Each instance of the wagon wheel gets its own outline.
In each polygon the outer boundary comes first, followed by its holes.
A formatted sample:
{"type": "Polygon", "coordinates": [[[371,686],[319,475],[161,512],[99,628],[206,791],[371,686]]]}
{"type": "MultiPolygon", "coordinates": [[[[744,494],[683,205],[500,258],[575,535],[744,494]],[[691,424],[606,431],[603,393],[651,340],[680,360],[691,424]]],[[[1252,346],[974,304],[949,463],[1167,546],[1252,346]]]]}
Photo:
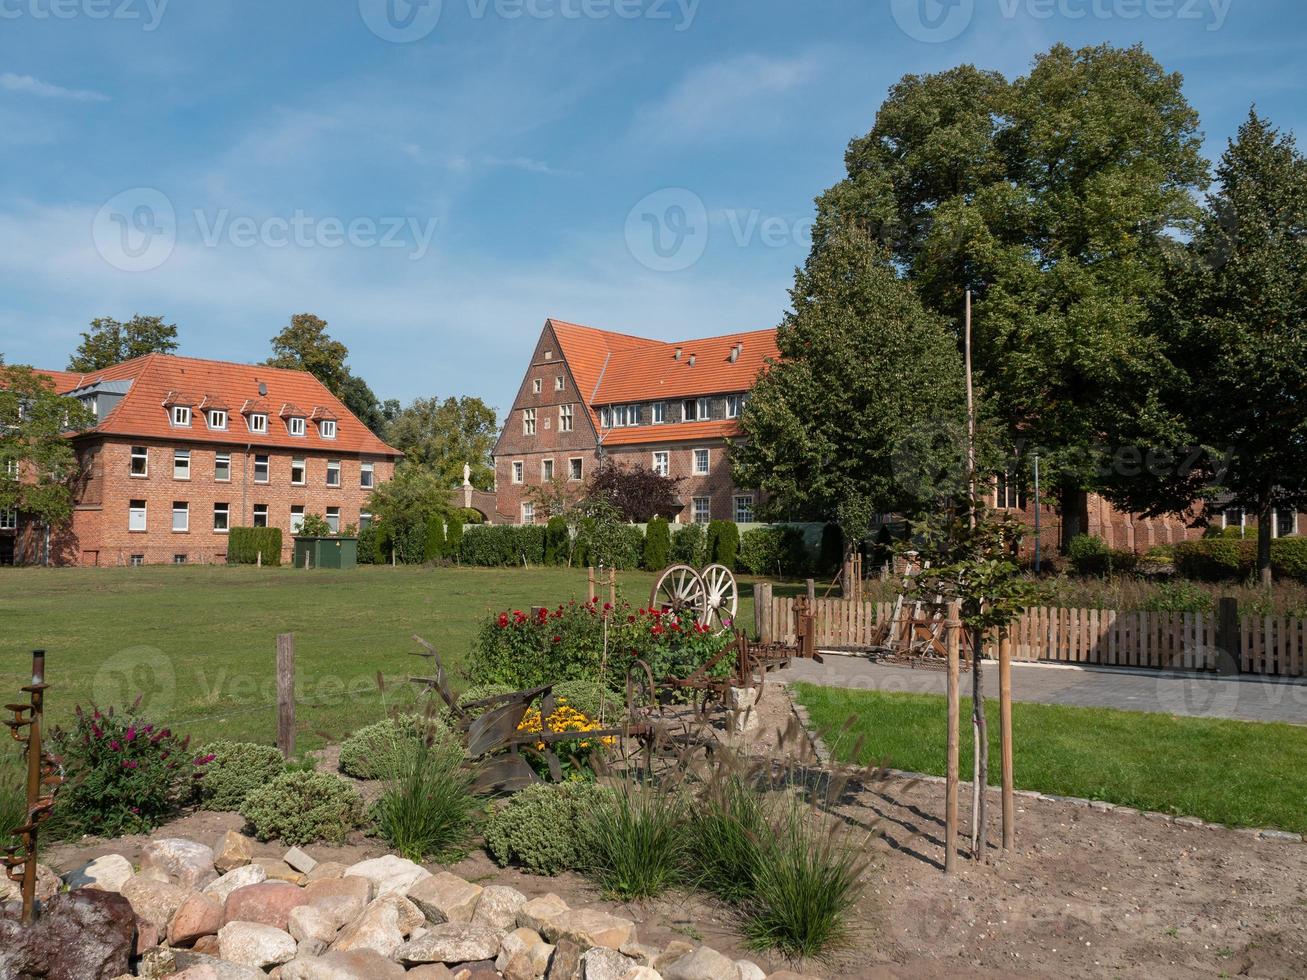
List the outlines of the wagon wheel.
{"type": "Polygon", "coordinates": [[[690,610],[700,617],[705,607],[707,590],[703,579],[697,571],[689,565],[679,564],[668,567],[662,572],[655,584],[651,593],[650,608],[658,611],[669,610],[679,615],[683,611],[690,610]]]}
{"type": "Polygon", "coordinates": [[[738,588],[734,575],[725,565],[713,564],[705,568],[701,574],[706,590],[705,603],[700,616],[700,623],[718,632],[729,630],[734,626],[738,609],[738,588]]]}

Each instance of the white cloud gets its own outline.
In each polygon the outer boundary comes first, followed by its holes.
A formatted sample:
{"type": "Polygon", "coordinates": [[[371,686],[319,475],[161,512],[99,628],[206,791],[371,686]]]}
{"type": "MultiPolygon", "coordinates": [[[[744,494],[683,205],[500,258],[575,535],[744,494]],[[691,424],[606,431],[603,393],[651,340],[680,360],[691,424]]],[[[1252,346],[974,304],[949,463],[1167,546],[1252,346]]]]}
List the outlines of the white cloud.
{"type": "Polygon", "coordinates": [[[44,98],[53,98],[84,102],[109,102],[109,97],[101,93],[89,90],[72,89],[46,82],[29,75],[20,75],[12,73],[2,73],[0,77],[0,89],[9,92],[32,95],[44,98]]]}

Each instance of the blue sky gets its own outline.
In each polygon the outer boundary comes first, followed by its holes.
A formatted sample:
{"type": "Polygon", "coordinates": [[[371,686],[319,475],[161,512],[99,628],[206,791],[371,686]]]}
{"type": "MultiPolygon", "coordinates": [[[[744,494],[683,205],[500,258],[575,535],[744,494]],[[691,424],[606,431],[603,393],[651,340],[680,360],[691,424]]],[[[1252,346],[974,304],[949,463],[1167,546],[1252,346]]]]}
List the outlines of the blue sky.
{"type": "Polygon", "coordinates": [[[8,362],[60,367],[93,316],[160,312],[179,324],[184,354],[248,361],[267,357],[269,339],[295,311],[317,312],[351,349],[351,363],[383,398],[474,393],[504,411],[520,380],[527,351],[547,315],[669,339],[776,325],[784,309],[794,267],[804,259],[814,196],[841,177],[845,144],[869,129],[889,85],[902,75],[971,62],[1016,76],[1053,43],[1143,43],[1170,69],[1182,72],[1215,158],[1254,100],[1281,128],[1304,131],[1302,45],[1307,36],[1307,7],[1298,0],[603,0],[278,0],[0,0],[0,349],[8,362]]]}

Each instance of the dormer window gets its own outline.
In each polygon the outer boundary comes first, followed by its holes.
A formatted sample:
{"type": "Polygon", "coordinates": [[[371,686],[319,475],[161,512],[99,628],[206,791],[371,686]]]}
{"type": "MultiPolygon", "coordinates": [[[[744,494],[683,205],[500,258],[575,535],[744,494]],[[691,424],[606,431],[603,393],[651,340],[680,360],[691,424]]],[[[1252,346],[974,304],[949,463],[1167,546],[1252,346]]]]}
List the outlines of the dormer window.
{"type": "Polygon", "coordinates": [[[192,411],[191,407],[182,405],[176,405],[172,407],[171,414],[172,425],[175,427],[191,427],[191,415],[192,411]]]}
{"type": "Polygon", "coordinates": [[[249,416],[249,429],[253,433],[263,434],[267,432],[268,424],[268,416],[263,413],[254,413],[249,416]]]}
{"type": "Polygon", "coordinates": [[[214,409],[208,412],[208,425],[211,430],[226,430],[228,423],[228,416],[226,411],[214,409]]]}
{"type": "Polygon", "coordinates": [[[306,433],[306,428],[305,419],[301,417],[292,417],[288,419],[289,435],[296,437],[303,437],[306,433]]]}
{"type": "Polygon", "coordinates": [[[329,419],[324,419],[319,422],[319,433],[322,438],[327,439],[335,439],[337,434],[337,424],[335,420],[329,419]]]}

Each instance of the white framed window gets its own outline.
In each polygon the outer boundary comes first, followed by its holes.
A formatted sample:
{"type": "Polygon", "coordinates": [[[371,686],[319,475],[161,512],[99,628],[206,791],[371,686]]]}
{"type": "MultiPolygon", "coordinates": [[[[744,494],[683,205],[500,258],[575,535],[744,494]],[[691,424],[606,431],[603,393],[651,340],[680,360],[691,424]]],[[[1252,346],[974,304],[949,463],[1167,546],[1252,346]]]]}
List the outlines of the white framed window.
{"type": "Polygon", "coordinates": [[[302,457],[293,457],[291,464],[291,479],[290,481],[292,485],[304,485],[306,482],[306,459],[302,457]]]}
{"type": "Polygon", "coordinates": [[[535,408],[523,409],[523,433],[526,435],[535,435],[537,430],[537,414],[535,408]]]}
{"type": "Polygon", "coordinates": [[[188,556],[184,553],[177,553],[173,555],[172,562],[175,565],[183,565],[187,563],[188,556]]]}
{"type": "Polygon", "coordinates": [[[564,376],[560,375],[555,378],[555,390],[560,392],[565,390],[565,381],[564,376]]]}
{"type": "Polygon", "coordinates": [[[696,414],[696,418],[701,421],[709,420],[711,417],[710,402],[709,398],[706,397],[697,399],[696,414]]]}
{"type": "Polygon", "coordinates": [[[524,481],[524,463],[521,461],[514,461],[512,464],[512,482],[515,484],[522,484],[524,481]]]}
{"type": "Polygon", "coordinates": [[[359,522],[358,526],[360,531],[368,529],[372,524],[373,517],[370,511],[361,511],[359,517],[359,522]]]}
{"type": "Polygon", "coordinates": [[[1297,520],[1298,516],[1296,510],[1292,508],[1276,508],[1274,513],[1273,536],[1277,538],[1297,535],[1297,520]]]}
{"type": "Polygon", "coordinates": [[[627,405],[627,426],[637,426],[641,424],[641,410],[639,405],[627,405]]]}
{"type": "Polygon", "coordinates": [[[696,448],[693,452],[693,471],[694,475],[708,475],[710,471],[710,450],[706,448],[696,448]]]}
{"type": "Polygon", "coordinates": [[[545,458],[542,462],[542,468],[541,473],[543,482],[549,482],[553,480],[554,476],[554,460],[545,458]]]}
{"type": "Polygon", "coordinates": [[[19,462],[14,459],[9,459],[5,461],[5,472],[8,477],[13,478],[17,477],[19,470],[19,462]]]}
{"type": "Polygon", "coordinates": [[[612,428],[612,411],[610,407],[602,407],[600,410],[600,415],[601,427],[606,428],[612,428]]]}
{"type": "Polygon", "coordinates": [[[667,477],[669,474],[669,451],[656,451],[652,453],[652,461],[651,468],[658,476],[667,477]]]}
{"type": "Polygon", "coordinates": [[[667,407],[665,402],[655,402],[652,407],[652,422],[655,424],[662,424],[666,422],[666,409],[667,407]]]}
{"type": "Polygon", "coordinates": [[[711,498],[707,496],[701,496],[692,498],[692,511],[694,524],[706,524],[711,522],[711,498]]]}
{"type": "Polygon", "coordinates": [[[306,420],[301,417],[290,417],[288,420],[288,426],[289,434],[293,437],[304,437],[306,434],[306,420]]]}
{"type": "Polygon", "coordinates": [[[174,450],[173,475],[174,480],[189,480],[191,473],[190,467],[191,457],[190,451],[182,450],[174,450]]]}
{"type": "Polygon", "coordinates": [[[325,518],[331,533],[335,534],[339,533],[340,527],[340,508],[337,506],[331,506],[326,508],[325,518]]]}
{"type": "Polygon", "coordinates": [[[1245,511],[1241,508],[1226,508],[1223,513],[1223,528],[1239,528],[1242,530],[1246,525],[1246,516],[1245,511]]]}
{"type": "Polygon", "coordinates": [[[995,508],[1002,510],[1023,510],[1027,503],[1027,496],[1023,488],[1020,474],[1014,471],[996,473],[995,482],[995,508]]]}
{"type": "Polygon", "coordinates": [[[130,468],[129,472],[131,477],[140,478],[144,478],[148,477],[148,449],[145,447],[137,447],[133,446],[130,452],[130,468]]]}
{"type": "Polygon", "coordinates": [[[224,410],[213,409],[208,412],[208,427],[212,430],[226,430],[228,423],[228,413],[224,410]]]}
{"type": "Polygon", "coordinates": [[[324,419],[319,422],[319,433],[321,438],[328,439],[335,439],[337,435],[337,424],[335,420],[329,419],[324,419]]]}
{"type": "Polygon", "coordinates": [[[131,554],[129,558],[129,565],[133,567],[139,567],[144,565],[144,554],[131,554]]]}
{"type": "Polygon", "coordinates": [[[17,529],[17,523],[18,513],[16,508],[10,508],[8,509],[0,510],[0,530],[7,530],[12,531],[17,529]]]}
{"type": "Polygon", "coordinates": [[[374,463],[370,461],[364,461],[360,463],[360,488],[369,489],[374,486],[374,463]]]}
{"type": "Polygon", "coordinates": [[[521,505],[522,509],[522,523],[529,525],[535,523],[535,507],[533,502],[525,502],[521,505]]]}
{"type": "Polygon", "coordinates": [[[227,533],[230,528],[230,511],[229,504],[225,502],[217,502],[214,504],[213,517],[213,530],[218,533],[227,533]]]}
{"type": "Polygon", "coordinates": [[[612,428],[624,427],[627,425],[627,406],[622,405],[612,407],[612,428]]]}
{"type": "Polygon", "coordinates": [[[147,528],[147,504],[145,500],[130,500],[129,505],[129,523],[128,528],[129,532],[145,532],[147,528]]]}
{"type": "Polygon", "coordinates": [[[698,420],[698,402],[695,400],[685,400],[682,404],[682,417],[684,422],[692,422],[698,420]]]}
{"type": "Polygon", "coordinates": [[[739,418],[741,407],[741,398],[737,395],[728,395],[726,398],[726,418],[731,419],[739,418]]]}
{"type": "Polygon", "coordinates": [[[749,494],[734,495],[734,522],[739,523],[754,523],[754,496],[749,494]]]}
{"type": "Polygon", "coordinates": [[[174,501],[172,507],[172,530],[175,532],[185,532],[189,531],[189,504],[185,501],[174,501]]]}
{"type": "Polygon", "coordinates": [[[262,413],[254,413],[249,416],[249,428],[252,433],[263,434],[267,432],[267,415],[262,413]]]}
{"type": "Polygon", "coordinates": [[[532,387],[533,393],[538,394],[542,393],[542,379],[537,378],[532,380],[532,387]]]}
{"type": "Polygon", "coordinates": [[[292,505],[290,511],[290,520],[289,529],[292,534],[298,534],[302,531],[305,518],[305,505],[292,505]]]}
{"type": "Polygon", "coordinates": [[[559,412],[559,432],[569,432],[573,431],[574,423],[574,407],[571,405],[565,405],[560,407],[559,412]]]}
{"type": "Polygon", "coordinates": [[[171,418],[173,427],[190,427],[192,410],[189,406],[176,405],[172,407],[171,418]]]}
{"type": "Polygon", "coordinates": [[[215,482],[230,482],[231,476],[231,460],[230,453],[224,452],[215,453],[215,482]]]}
{"type": "Polygon", "coordinates": [[[257,503],[253,505],[252,518],[252,526],[265,528],[268,527],[268,504],[264,503],[257,503]]]}
{"type": "Polygon", "coordinates": [[[583,480],[583,458],[571,458],[569,461],[569,480],[574,482],[583,480]]]}
{"type": "Polygon", "coordinates": [[[326,472],[326,486],[331,487],[339,487],[341,484],[341,460],[328,460],[326,472]]]}
{"type": "Polygon", "coordinates": [[[257,454],[254,458],[254,483],[265,484],[269,483],[270,475],[270,463],[269,456],[265,454],[257,454]]]}

